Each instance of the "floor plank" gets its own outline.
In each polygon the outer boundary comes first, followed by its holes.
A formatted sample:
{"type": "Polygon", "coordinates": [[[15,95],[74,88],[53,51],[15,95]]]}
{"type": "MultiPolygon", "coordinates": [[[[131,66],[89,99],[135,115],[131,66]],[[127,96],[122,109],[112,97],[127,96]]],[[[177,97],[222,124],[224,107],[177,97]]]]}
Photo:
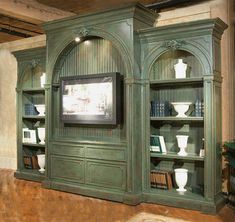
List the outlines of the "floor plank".
{"type": "Polygon", "coordinates": [[[197,211],[193,211],[170,207],[163,206],[152,204],[141,204],[137,206],[131,206],[119,203],[91,198],[74,194],[45,189],[41,188],[41,184],[39,183],[15,179],[13,175],[14,173],[12,170],[0,169],[0,222],[81,222],[125,222],[129,220],[133,217],[142,212],[161,215],[196,222],[235,222],[235,211],[226,206],[215,216],[203,214],[197,211]]]}

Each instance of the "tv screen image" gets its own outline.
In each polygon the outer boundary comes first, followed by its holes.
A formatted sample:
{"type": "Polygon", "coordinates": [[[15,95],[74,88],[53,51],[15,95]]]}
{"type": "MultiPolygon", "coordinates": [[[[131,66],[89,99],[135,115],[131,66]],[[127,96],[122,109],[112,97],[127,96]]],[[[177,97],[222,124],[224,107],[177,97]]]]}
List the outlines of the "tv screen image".
{"type": "Polygon", "coordinates": [[[98,124],[116,124],[119,122],[120,96],[120,73],[110,73],[106,74],[87,75],[68,77],[61,77],[61,120],[66,123],[98,124]]]}

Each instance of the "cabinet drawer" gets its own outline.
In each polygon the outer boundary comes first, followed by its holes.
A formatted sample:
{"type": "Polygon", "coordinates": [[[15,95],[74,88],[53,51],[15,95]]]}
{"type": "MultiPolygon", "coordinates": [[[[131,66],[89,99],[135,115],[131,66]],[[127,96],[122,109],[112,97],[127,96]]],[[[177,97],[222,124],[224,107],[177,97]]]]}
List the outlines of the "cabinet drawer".
{"type": "Polygon", "coordinates": [[[51,177],[55,179],[63,180],[67,180],[73,182],[85,183],[84,182],[84,161],[79,159],[71,158],[72,159],[56,156],[52,155],[54,156],[51,156],[51,177]]]}
{"type": "Polygon", "coordinates": [[[126,159],[125,150],[115,149],[106,148],[98,147],[86,147],[86,149],[85,154],[86,158],[90,158],[106,160],[123,161],[127,160],[126,159]]]}
{"type": "Polygon", "coordinates": [[[84,157],[84,147],[82,146],[78,146],[67,144],[54,144],[56,143],[52,144],[52,148],[51,150],[52,154],[65,155],[79,157],[84,157]]]}
{"type": "Polygon", "coordinates": [[[110,162],[99,162],[87,161],[86,166],[86,183],[89,184],[110,188],[121,190],[125,190],[126,186],[126,166],[123,164],[114,164],[110,162]]]}

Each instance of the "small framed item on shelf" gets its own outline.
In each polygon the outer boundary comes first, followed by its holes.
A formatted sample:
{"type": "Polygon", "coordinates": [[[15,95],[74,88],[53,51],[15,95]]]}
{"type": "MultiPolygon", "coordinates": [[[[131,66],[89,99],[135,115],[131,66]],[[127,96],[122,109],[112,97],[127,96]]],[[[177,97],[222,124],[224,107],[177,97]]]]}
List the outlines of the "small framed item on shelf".
{"type": "Polygon", "coordinates": [[[36,134],[36,130],[31,130],[27,128],[23,128],[22,131],[23,129],[23,135],[22,142],[25,143],[35,143],[36,145],[37,141],[36,134]]]}
{"type": "Polygon", "coordinates": [[[167,153],[165,141],[163,136],[155,135],[150,135],[150,151],[155,152],[162,153],[166,154],[167,153]]]}

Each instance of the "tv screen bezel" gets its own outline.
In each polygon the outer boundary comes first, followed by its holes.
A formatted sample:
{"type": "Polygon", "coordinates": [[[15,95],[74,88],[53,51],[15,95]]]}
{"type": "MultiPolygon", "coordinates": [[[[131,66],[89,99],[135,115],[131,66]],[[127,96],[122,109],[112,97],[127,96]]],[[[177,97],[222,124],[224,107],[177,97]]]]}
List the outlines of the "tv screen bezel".
{"type": "Polygon", "coordinates": [[[81,124],[90,125],[88,124],[98,125],[102,124],[103,125],[116,125],[120,123],[121,116],[120,118],[121,108],[120,106],[121,102],[120,90],[121,84],[121,77],[120,73],[116,72],[111,72],[113,73],[92,74],[86,75],[82,75],[63,77],[60,78],[60,118],[61,122],[71,124],[81,124]],[[111,78],[112,84],[112,117],[109,119],[102,118],[100,115],[65,115],[63,113],[63,98],[64,86],[69,83],[74,84],[95,83],[99,83],[105,82],[105,78],[111,78]]]}

